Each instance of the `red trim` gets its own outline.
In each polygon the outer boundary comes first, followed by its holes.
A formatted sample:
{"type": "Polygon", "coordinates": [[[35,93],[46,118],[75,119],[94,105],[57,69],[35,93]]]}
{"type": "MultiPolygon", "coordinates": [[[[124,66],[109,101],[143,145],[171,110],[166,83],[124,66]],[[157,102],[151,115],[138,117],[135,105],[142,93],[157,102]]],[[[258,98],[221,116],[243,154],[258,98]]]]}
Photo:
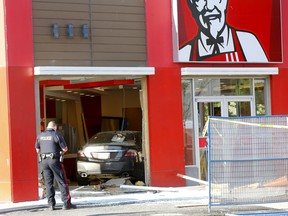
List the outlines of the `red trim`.
{"type": "Polygon", "coordinates": [[[69,191],[69,187],[67,178],[65,168],[63,164],[64,163],[60,163],[60,164],[62,168],[62,170],[64,174],[64,178],[66,190],[68,201],[67,205],[68,204],[69,207],[71,204],[71,196],[69,191]]]}
{"type": "Polygon", "coordinates": [[[39,82],[40,86],[55,86],[64,85],[68,85],[70,84],[70,80],[43,80],[39,82]]]}
{"type": "Polygon", "coordinates": [[[108,80],[106,81],[93,82],[85,83],[74,84],[68,85],[64,85],[64,89],[75,89],[82,88],[80,89],[88,88],[99,87],[108,86],[119,85],[123,85],[134,84],[134,80],[108,80]]]}

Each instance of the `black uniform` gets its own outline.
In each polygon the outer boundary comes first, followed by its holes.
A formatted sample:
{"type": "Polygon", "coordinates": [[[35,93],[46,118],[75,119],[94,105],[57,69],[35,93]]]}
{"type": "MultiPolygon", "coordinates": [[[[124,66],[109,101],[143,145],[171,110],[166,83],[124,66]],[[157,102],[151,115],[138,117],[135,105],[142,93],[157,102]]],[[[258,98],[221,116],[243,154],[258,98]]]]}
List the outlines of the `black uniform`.
{"type": "Polygon", "coordinates": [[[61,152],[63,148],[67,147],[66,143],[62,135],[54,130],[50,128],[38,135],[35,146],[36,148],[40,149],[40,155],[42,159],[42,169],[46,187],[46,191],[48,200],[48,205],[52,207],[56,205],[55,196],[55,191],[53,183],[55,178],[59,186],[61,193],[61,198],[64,204],[64,206],[69,208],[71,205],[71,197],[69,191],[68,185],[64,168],[63,164],[60,161],[61,152]]]}

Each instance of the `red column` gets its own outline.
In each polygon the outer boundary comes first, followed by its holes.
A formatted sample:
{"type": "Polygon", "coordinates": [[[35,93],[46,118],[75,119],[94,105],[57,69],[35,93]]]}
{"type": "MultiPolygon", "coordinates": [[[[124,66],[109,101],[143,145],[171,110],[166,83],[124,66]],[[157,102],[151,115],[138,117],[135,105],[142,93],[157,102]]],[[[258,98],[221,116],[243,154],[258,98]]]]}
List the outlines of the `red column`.
{"type": "Polygon", "coordinates": [[[145,0],[146,18],[146,33],[148,60],[148,66],[155,67],[155,75],[147,77],[147,81],[149,134],[150,154],[150,168],[151,184],[154,186],[185,186],[185,181],[176,175],[179,173],[185,175],[184,148],[184,143],[182,109],[182,91],[180,65],[173,63],[172,33],[171,0],[165,0],[157,1],[153,0],[145,0]]]}
{"type": "Polygon", "coordinates": [[[279,74],[275,76],[275,75],[271,76],[271,100],[272,114],[275,115],[280,115],[285,114],[285,116],[288,112],[288,108],[287,110],[288,104],[287,86],[288,78],[288,48],[287,50],[288,44],[288,12],[287,14],[288,8],[288,1],[281,1],[282,15],[282,39],[283,59],[283,63],[281,63],[274,66],[279,67],[279,74]]]}
{"type": "Polygon", "coordinates": [[[38,199],[38,180],[37,176],[38,170],[37,158],[34,146],[36,134],[35,101],[34,91],[33,58],[32,9],[32,0],[1,0],[0,5],[0,26],[0,44],[1,48],[0,61],[1,70],[0,71],[0,90],[1,94],[0,101],[0,134],[0,147],[1,151],[0,155],[0,201],[7,201],[18,202],[38,199]]]}
{"type": "Polygon", "coordinates": [[[177,176],[178,173],[185,174],[184,149],[184,141],[182,119],[181,75],[179,69],[165,68],[156,68],[155,75],[148,77],[147,88],[148,86],[148,111],[150,155],[150,163],[151,185],[156,186],[185,186],[185,181],[177,176]]]}

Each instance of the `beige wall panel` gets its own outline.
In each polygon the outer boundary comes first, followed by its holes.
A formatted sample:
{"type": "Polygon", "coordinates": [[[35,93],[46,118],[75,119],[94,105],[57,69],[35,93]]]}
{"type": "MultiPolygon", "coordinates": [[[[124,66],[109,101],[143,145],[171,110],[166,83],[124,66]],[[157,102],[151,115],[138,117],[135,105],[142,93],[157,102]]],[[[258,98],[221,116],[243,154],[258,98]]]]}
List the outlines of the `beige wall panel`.
{"type": "Polygon", "coordinates": [[[93,3],[92,4],[110,5],[115,6],[144,6],[144,1],[142,0],[120,0],[122,1],[118,0],[95,0],[91,2],[93,3]]]}
{"type": "Polygon", "coordinates": [[[115,53],[106,53],[100,52],[102,53],[93,53],[93,60],[102,60],[109,59],[113,61],[121,61],[119,60],[125,61],[126,59],[139,61],[146,58],[145,54],[137,53],[121,53],[123,52],[115,53]]]}
{"type": "Polygon", "coordinates": [[[123,44],[124,45],[117,45],[119,44],[113,45],[107,44],[97,44],[93,46],[93,50],[96,50],[98,52],[115,52],[117,51],[123,53],[131,53],[129,52],[137,53],[141,53],[145,54],[146,53],[146,49],[145,45],[133,45],[129,46],[129,49],[127,49],[127,45],[123,44]]]}
{"type": "Polygon", "coordinates": [[[48,52],[50,53],[44,52],[36,52],[38,53],[37,55],[38,59],[48,59],[52,60],[53,59],[60,59],[67,60],[71,59],[80,60],[86,60],[90,58],[90,57],[89,53],[84,52],[81,54],[82,53],[66,52],[48,52]]]}
{"type": "Polygon", "coordinates": [[[82,24],[88,24],[91,22],[87,19],[88,20],[72,20],[66,21],[68,20],[50,19],[34,19],[33,22],[34,29],[33,30],[34,33],[37,32],[37,31],[34,30],[38,30],[39,35],[40,34],[44,34],[46,32],[47,34],[47,29],[50,33],[52,30],[52,25],[55,23],[57,23],[60,30],[60,31],[65,30],[66,32],[66,27],[68,23],[72,23],[74,27],[75,31],[80,30],[82,26],[82,24]],[[46,29],[43,33],[44,28],[46,29]]]}
{"type": "Polygon", "coordinates": [[[88,24],[91,22],[87,19],[88,20],[76,20],[76,17],[74,17],[75,19],[73,20],[71,19],[67,21],[68,20],[54,19],[53,17],[49,19],[42,19],[34,18],[33,21],[33,25],[34,27],[33,32],[34,32],[40,27],[44,27],[50,30],[52,30],[51,28],[53,23],[58,23],[60,30],[61,28],[65,29],[65,26],[69,23],[73,23],[74,27],[80,27],[81,24],[88,24]],[[36,30],[35,28],[36,26],[36,30]]]}
{"type": "Polygon", "coordinates": [[[145,29],[101,29],[101,31],[97,31],[97,29],[94,29],[95,33],[95,35],[100,36],[106,36],[104,37],[110,36],[125,37],[129,36],[130,37],[138,37],[145,38],[145,33],[146,35],[145,29]]]}
{"type": "Polygon", "coordinates": [[[98,13],[94,13],[92,16],[92,20],[96,22],[99,21],[115,21],[119,22],[123,21],[132,22],[144,22],[145,17],[143,16],[145,15],[131,14],[120,14],[116,13],[112,14],[107,13],[103,14],[98,13]]]}
{"type": "Polygon", "coordinates": [[[63,3],[60,5],[57,4],[57,7],[55,7],[55,3],[50,1],[42,2],[37,2],[34,0],[32,5],[34,12],[42,13],[40,12],[43,11],[63,11],[64,8],[67,11],[74,11],[85,12],[89,12],[89,5],[88,3],[86,4],[80,2],[79,4],[63,3]],[[75,10],[76,9],[78,10],[75,10]]]}
{"type": "Polygon", "coordinates": [[[119,6],[116,7],[112,5],[105,5],[99,4],[97,5],[92,5],[91,10],[92,8],[93,13],[99,13],[116,14],[133,14],[144,15],[144,11],[141,5],[139,8],[139,6],[135,7],[119,6]]]}
{"type": "Polygon", "coordinates": [[[73,4],[89,4],[89,0],[33,0],[33,3],[40,2],[44,2],[44,3],[46,2],[56,4],[62,3],[73,4]]]}
{"type": "MultiPolygon", "coordinates": [[[[93,22],[92,30],[93,29],[98,28],[98,30],[96,30],[96,34],[99,29],[121,29],[126,30],[124,29],[131,30],[131,29],[138,30],[144,30],[145,28],[145,23],[139,22],[126,22],[108,21],[101,21],[96,22],[93,22]]],[[[145,35],[142,36],[145,37],[145,35]]]]}
{"type": "Polygon", "coordinates": [[[143,61],[130,61],[132,60],[126,61],[114,61],[116,60],[112,61],[108,60],[106,61],[102,61],[96,60],[98,61],[93,61],[93,66],[97,66],[101,67],[99,66],[114,67],[128,67],[126,66],[133,67],[143,67],[147,66],[147,65],[146,61],[142,60],[143,61]]]}
{"type": "Polygon", "coordinates": [[[70,20],[68,19],[77,20],[89,19],[89,13],[85,12],[73,11],[69,12],[65,11],[56,11],[52,10],[54,11],[36,11],[33,13],[33,17],[43,19],[51,19],[52,16],[54,20],[55,19],[64,19],[68,21],[70,20]],[[75,18],[75,13],[77,13],[77,15],[75,18]]]}
{"type": "Polygon", "coordinates": [[[56,50],[56,49],[63,52],[71,52],[75,51],[76,48],[78,50],[76,51],[80,53],[82,52],[86,52],[90,50],[90,44],[83,44],[75,46],[71,46],[71,44],[67,44],[61,43],[53,45],[45,43],[40,43],[42,44],[35,44],[34,49],[34,51],[39,51],[40,53],[43,49],[44,50],[48,52],[52,52],[56,50]]]}
{"type": "Polygon", "coordinates": [[[34,57],[36,66],[126,66],[147,66],[145,19],[144,0],[68,0],[33,0],[33,25],[34,47],[35,54],[34,57]],[[88,24],[89,28],[90,38],[86,40],[82,38],[81,30],[82,24],[88,24]],[[69,39],[66,35],[66,25],[71,22],[74,27],[74,39],[69,39]],[[52,23],[58,23],[60,38],[56,39],[52,37],[52,23]]]}
{"type": "Polygon", "coordinates": [[[60,38],[58,39],[53,38],[51,32],[51,35],[34,35],[34,46],[36,46],[36,44],[45,43],[50,43],[52,47],[53,45],[57,46],[61,44],[67,44],[71,45],[72,44],[82,46],[89,43],[90,45],[90,43],[89,39],[85,39],[81,38],[80,37],[76,31],[75,34],[76,34],[75,37],[72,39],[68,39],[65,32],[63,30],[62,34],[60,30],[60,38]]]}
{"type": "MultiPolygon", "coordinates": [[[[89,61],[85,61],[73,60],[74,61],[69,60],[65,60],[59,59],[55,60],[41,59],[36,59],[34,60],[35,66],[91,66],[93,65],[89,59],[89,61]]],[[[107,64],[103,64],[101,65],[105,65],[107,64]]]]}
{"type": "MultiPolygon", "coordinates": [[[[126,49],[129,50],[129,46],[127,45],[145,45],[146,40],[145,39],[145,38],[126,37],[120,37],[114,36],[116,37],[93,37],[93,41],[97,42],[97,44],[108,44],[112,45],[114,44],[123,45],[123,44],[127,46],[126,49]]],[[[93,50],[96,51],[98,50],[93,50]]],[[[117,52],[116,49],[115,51],[117,52]]]]}

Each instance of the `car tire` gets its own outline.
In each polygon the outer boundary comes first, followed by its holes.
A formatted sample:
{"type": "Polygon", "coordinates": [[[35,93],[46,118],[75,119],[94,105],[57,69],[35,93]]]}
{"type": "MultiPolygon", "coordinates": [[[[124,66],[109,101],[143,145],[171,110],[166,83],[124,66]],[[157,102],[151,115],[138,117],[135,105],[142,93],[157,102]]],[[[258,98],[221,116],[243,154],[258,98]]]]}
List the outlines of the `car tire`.
{"type": "Polygon", "coordinates": [[[88,178],[85,178],[81,177],[77,172],[76,177],[76,179],[79,186],[85,186],[90,184],[90,182],[88,178]]]}

